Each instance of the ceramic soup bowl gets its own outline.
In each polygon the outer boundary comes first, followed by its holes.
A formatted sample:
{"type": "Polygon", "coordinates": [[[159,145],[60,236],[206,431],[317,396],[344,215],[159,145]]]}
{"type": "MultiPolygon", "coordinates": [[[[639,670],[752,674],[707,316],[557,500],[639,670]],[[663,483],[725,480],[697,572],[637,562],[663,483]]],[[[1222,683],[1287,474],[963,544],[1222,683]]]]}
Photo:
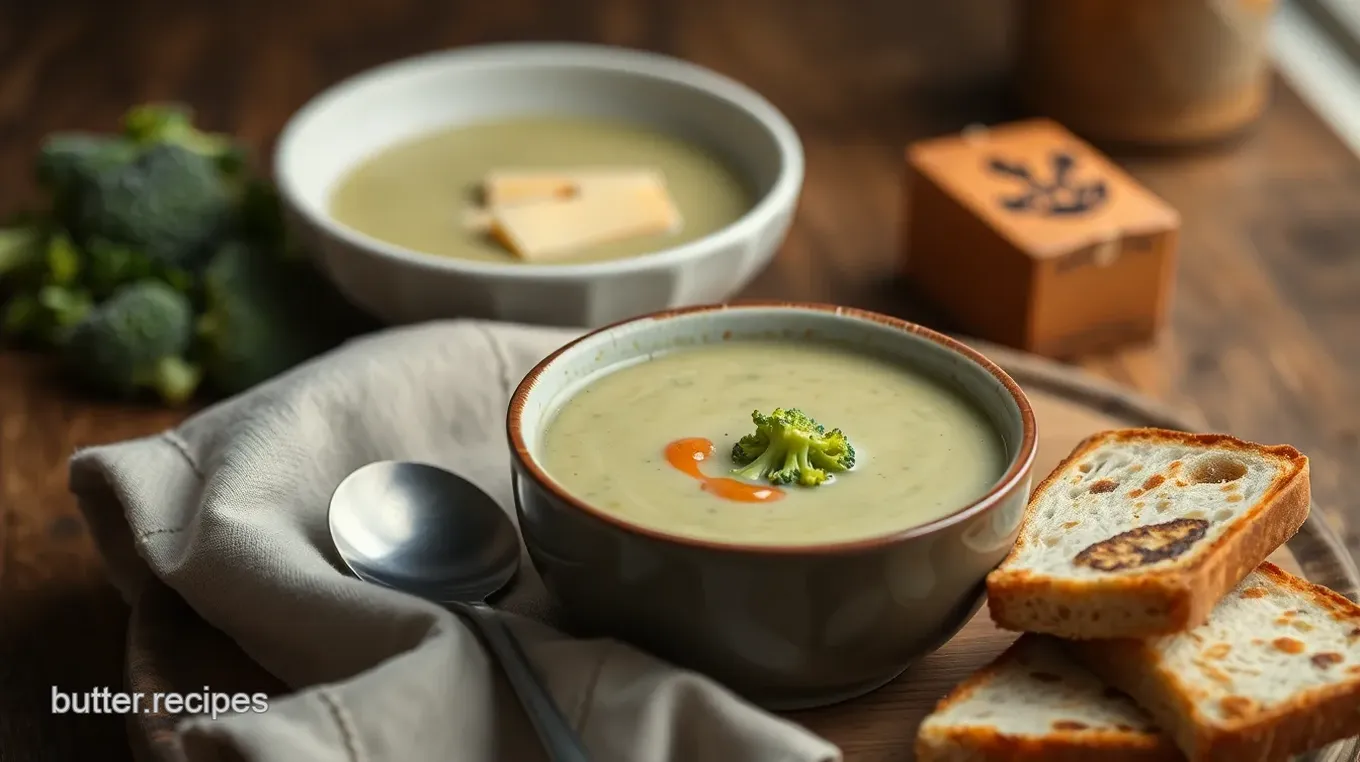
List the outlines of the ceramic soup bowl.
{"type": "Polygon", "coordinates": [[[737,292],[771,262],[787,234],[803,183],[804,159],[801,142],[787,119],[768,101],[745,86],[697,65],[652,53],[608,46],[561,43],[505,43],[437,52],[387,64],[341,82],[316,97],[291,118],[280,137],[274,158],[276,178],[294,233],[310,247],[322,272],[352,301],[386,322],[401,323],[460,317],[591,328],[655,310],[722,300],[737,292]],[[349,171],[378,152],[412,138],[451,127],[523,116],[549,116],[603,119],[647,127],[712,149],[747,181],[756,197],[750,210],[733,224],[696,240],[640,256],[601,261],[551,265],[476,261],[424,254],[362,234],[333,218],[330,199],[349,171]]]}
{"type": "Polygon", "coordinates": [[[983,580],[1012,547],[1028,497],[1037,439],[1033,412],[1024,394],[1007,374],[976,351],[942,334],[893,318],[848,308],[793,303],[691,307],[636,318],[591,332],[550,355],[527,375],[511,398],[508,415],[516,503],[521,529],[533,563],[577,633],[621,637],[673,662],[714,677],[760,705],[775,709],[806,708],[848,699],[877,688],[950,639],[977,610],[984,596],[983,580]],[[980,498],[934,520],[864,539],[789,546],[698,540],[629,522],[572,495],[543,464],[543,433],[564,401],[602,375],[659,352],[712,343],[772,338],[797,344],[818,340],[869,352],[936,379],[974,403],[1004,447],[1004,470],[980,498]]]}

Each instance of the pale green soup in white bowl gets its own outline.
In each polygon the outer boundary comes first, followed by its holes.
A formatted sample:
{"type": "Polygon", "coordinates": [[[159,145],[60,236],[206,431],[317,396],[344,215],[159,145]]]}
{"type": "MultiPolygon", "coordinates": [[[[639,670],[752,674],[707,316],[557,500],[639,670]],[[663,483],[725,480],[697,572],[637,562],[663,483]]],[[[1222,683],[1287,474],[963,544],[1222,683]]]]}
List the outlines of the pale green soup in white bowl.
{"type": "Polygon", "coordinates": [[[789,121],[767,100],[740,83],[691,63],[647,52],[597,45],[535,43],[490,45],[430,54],[381,66],[331,87],[303,107],[284,128],[274,157],[277,181],[293,226],[326,274],[348,298],[389,323],[468,316],[527,323],[593,327],[658,309],[720,301],[738,292],[768,264],[786,237],[803,183],[804,159],[801,144],[789,121]],[[621,170],[637,167],[660,176],[678,216],[676,225],[584,247],[552,261],[520,258],[466,221],[478,182],[496,171],[621,170]]]}

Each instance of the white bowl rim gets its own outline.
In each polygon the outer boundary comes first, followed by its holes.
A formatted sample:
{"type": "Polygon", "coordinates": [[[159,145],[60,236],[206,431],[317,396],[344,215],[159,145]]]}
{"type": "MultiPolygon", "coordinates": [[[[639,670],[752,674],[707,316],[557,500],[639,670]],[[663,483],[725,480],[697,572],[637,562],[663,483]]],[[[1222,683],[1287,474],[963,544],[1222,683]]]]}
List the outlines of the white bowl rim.
{"type": "Polygon", "coordinates": [[[283,200],[314,227],[360,251],[428,269],[511,279],[568,279],[620,274],[664,268],[699,258],[755,235],[785,208],[795,205],[804,179],[805,162],[802,144],[792,124],[770,101],[746,85],[700,65],[659,53],[611,45],[563,42],[512,42],[480,45],[431,52],[378,65],[335,83],[316,95],[291,116],[281,132],[273,154],[275,181],[283,200]],[[748,114],[768,132],[777,146],[781,162],[774,183],[758,202],[734,222],[697,240],[637,256],[588,263],[551,265],[484,262],[431,255],[368,236],[338,222],[327,213],[302,202],[293,177],[286,170],[288,152],[296,150],[297,136],[325,107],[368,82],[437,66],[497,69],[546,66],[626,73],[689,87],[734,106],[748,114]]]}
{"type": "Polygon", "coordinates": [[[511,395],[506,414],[506,430],[513,467],[526,476],[563,505],[625,533],[668,544],[714,552],[764,555],[824,556],[868,552],[929,536],[1000,507],[1030,480],[1038,449],[1038,430],[1033,408],[1023,389],[1005,370],[974,348],[950,336],[906,320],[864,309],[824,303],[769,300],[747,300],[667,309],[619,321],[581,334],[544,358],[527,373],[511,395]],[[989,375],[1005,390],[1018,409],[1021,425],[1017,451],[1005,471],[982,496],[937,519],[866,537],[817,543],[759,544],[736,541],[701,539],[647,526],[597,508],[573,494],[552,477],[531,452],[523,433],[523,421],[528,398],[542,374],[562,357],[581,350],[581,346],[632,325],[663,322],[692,315],[731,312],[746,310],[768,310],[829,315],[852,322],[874,324],[912,335],[967,360],[976,371],[989,375]]]}

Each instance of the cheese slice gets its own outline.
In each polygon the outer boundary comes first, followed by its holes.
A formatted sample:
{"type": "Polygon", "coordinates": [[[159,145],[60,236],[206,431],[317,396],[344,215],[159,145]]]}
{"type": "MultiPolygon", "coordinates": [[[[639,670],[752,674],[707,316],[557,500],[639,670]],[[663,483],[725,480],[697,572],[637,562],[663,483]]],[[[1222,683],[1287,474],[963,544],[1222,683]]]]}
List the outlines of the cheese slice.
{"type": "Polygon", "coordinates": [[[622,188],[664,185],[664,178],[654,169],[625,167],[621,168],[586,168],[569,170],[511,169],[492,171],[485,176],[482,187],[485,206],[491,208],[533,201],[569,198],[587,192],[604,191],[622,188]]]}
{"type": "Polygon", "coordinates": [[[489,209],[481,207],[471,207],[463,211],[462,222],[465,229],[474,232],[485,232],[491,229],[494,222],[494,213],[489,209]]]}
{"type": "Polygon", "coordinates": [[[529,262],[553,261],[596,245],[639,236],[677,230],[681,223],[680,214],[664,185],[646,185],[597,189],[568,198],[521,203],[492,209],[491,235],[515,255],[529,262]]]}

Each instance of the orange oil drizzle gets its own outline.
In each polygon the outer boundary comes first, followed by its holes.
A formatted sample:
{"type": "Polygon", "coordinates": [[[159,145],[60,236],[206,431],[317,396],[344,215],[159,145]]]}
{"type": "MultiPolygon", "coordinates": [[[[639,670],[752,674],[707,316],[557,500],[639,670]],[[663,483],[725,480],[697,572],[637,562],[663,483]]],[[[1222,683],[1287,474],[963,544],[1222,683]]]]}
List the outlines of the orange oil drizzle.
{"type": "Polygon", "coordinates": [[[737,502],[769,502],[784,498],[785,492],[775,487],[756,485],[733,478],[708,476],[700,471],[700,464],[713,453],[713,443],[704,437],[678,439],[667,445],[664,452],[667,462],[676,469],[700,482],[701,488],[721,498],[737,502]]]}

